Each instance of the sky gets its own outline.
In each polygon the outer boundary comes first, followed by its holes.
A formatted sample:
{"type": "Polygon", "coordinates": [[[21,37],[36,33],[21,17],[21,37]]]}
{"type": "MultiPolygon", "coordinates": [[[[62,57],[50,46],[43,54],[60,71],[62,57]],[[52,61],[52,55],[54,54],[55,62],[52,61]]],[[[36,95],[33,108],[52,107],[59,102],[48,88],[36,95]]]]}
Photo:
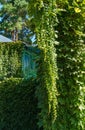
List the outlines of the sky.
{"type": "Polygon", "coordinates": [[[1,3],[0,5],[0,9],[2,7],[1,3]]]}
{"type": "MultiPolygon", "coordinates": [[[[2,6],[0,3],[0,10],[2,6]]],[[[1,22],[1,18],[0,16],[0,20],[1,22]]]]}

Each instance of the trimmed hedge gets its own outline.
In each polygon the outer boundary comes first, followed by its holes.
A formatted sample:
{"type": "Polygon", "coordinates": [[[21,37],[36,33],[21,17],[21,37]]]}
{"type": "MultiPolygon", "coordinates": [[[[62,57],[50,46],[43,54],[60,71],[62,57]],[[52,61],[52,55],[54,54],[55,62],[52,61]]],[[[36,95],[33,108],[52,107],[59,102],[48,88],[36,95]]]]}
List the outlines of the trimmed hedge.
{"type": "Polygon", "coordinates": [[[31,79],[28,81],[26,81],[20,78],[8,78],[10,79],[5,79],[5,80],[0,82],[0,130],[38,130],[37,123],[37,111],[38,113],[37,104],[37,99],[35,97],[35,93],[36,83],[35,81],[31,79]]]}

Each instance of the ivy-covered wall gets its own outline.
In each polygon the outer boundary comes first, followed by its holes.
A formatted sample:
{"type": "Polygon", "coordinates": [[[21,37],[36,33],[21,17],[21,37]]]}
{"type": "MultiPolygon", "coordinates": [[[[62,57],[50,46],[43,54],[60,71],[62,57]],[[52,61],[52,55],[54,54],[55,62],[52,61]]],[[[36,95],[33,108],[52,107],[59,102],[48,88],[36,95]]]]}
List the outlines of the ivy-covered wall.
{"type": "Polygon", "coordinates": [[[85,0],[34,0],[30,0],[28,6],[29,14],[31,21],[31,28],[34,29],[35,34],[36,32],[36,37],[39,48],[42,50],[41,54],[41,58],[40,60],[38,77],[39,87],[37,87],[38,105],[38,106],[41,110],[39,114],[39,126],[45,130],[85,130],[85,76],[85,24],[85,0]],[[55,53],[55,46],[57,51],[55,53]],[[54,40],[54,36],[55,34],[55,38],[54,40]],[[56,66],[56,62],[57,60],[57,64],[56,66]],[[56,81],[57,79],[57,83],[56,85],[56,81]]]}
{"type": "Polygon", "coordinates": [[[35,96],[35,90],[37,86],[37,85],[34,79],[36,79],[36,64],[35,66],[36,62],[37,55],[39,52],[40,51],[36,48],[31,47],[27,47],[23,44],[20,42],[15,42],[13,43],[0,43],[0,130],[38,130],[37,121],[38,120],[37,117],[38,110],[37,105],[37,99],[35,96]],[[32,78],[33,76],[33,80],[32,78]]]}
{"type": "Polygon", "coordinates": [[[59,22],[57,28],[58,33],[58,37],[57,40],[59,41],[59,45],[56,46],[57,54],[57,58],[58,74],[59,78],[57,81],[57,86],[59,95],[58,98],[58,114],[56,124],[56,130],[84,130],[85,128],[85,46],[84,37],[83,37],[85,32],[84,29],[84,25],[83,25],[85,22],[83,16],[83,5],[82,0],[79,4],[78,1],[73,1],[69,0],[68,3],[65,2],[61,4],[64,7],[62,8],[66,11],[62,11],[59,15],[58,13],[58,18],[59,22]],[[80,13],[79,11],[80,8],[80,13]]]}
{"type": "MultiPolygon", "coordinates": [[[[38,85],[36,89],[36,95],[38,99],[38,104],[39,112],[37,108],[38,113],[38,125],[40,129],[49,130],[84,130],[85,128],[85,74],[85,37],[84,30],[85,32],[84,26],[85,28],[85,0],[81,1],[77,0],[64,0],[66,1],[60,0],[59,1],[53,0],[30,0],[29,3],[28,7],[29,13],[29,17],[31,17],[31,21],[34,28],[34,31],[36,34],[37,43],[40,49],[41,49],[38,73],[38,78],[36,79],[38,83],[38,85]],[[55,41],[54,35],[56,38],[56,42],[55,41]],[[55,44],[56,43],[57,43],[57,47],[55,44]],[[54,30],[55,27],[55,32],[54,30]],[[57,53],[57,58],[56,56],[57,53]]],[[[27,68],[28,67],[26,67],[25,72],[27,68]]]]}
{"type": "Polygon", "coordinates": [[[35,47],[26,47],[23,43],[19,42],[12,42],[14,43],[10,42],[12,43],[0,43],[0,80],[4,79],[2,78],[17,77],[22,77],[26,79],[32,77],[36,77],[37,73],[36,59],[39,57],[37,57],[38,53],[38,49],[35,47]]]}
{"type": "Polygon", "coordinates": [[[32,19],[32,24],[33,24],[35,28],[34,30],[36,34],[37,43],[40,50],[41,50],[39,63],[38,70],[38,77],[37,82],[38,80],[38,86],[36,90],[36,94],[38,99],[38,108],[40,109],[39,116],[39,120],[38,124],[41,129],[43,128],[45,130],[54,130],[56,129],[54,124],[57,116],[57,94],[56,79],[58,78],[57,73],[56,53],[55,46],[55,33],[53,28],[54,24],[56,7],[56,0],[48,0],[46,1],[42,0],[36,1],[38,0],[31,0],[30,2],[29,0],[29,5],[28,9],[29,13],[29,17],[33,18],[32,19]]]}

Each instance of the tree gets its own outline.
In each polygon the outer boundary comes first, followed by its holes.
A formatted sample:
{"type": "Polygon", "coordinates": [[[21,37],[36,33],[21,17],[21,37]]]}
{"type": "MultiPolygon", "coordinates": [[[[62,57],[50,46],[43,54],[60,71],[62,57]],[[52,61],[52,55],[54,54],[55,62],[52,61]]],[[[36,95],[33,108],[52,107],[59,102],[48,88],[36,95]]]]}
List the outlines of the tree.
{"type": "Polygon", "coordinates": [[[27,0],[13,0],[15,1],[9,0],[3,0],[5,1],[1,1],[2,7],[0,11],[0,15],[2,19],[0,23],[0,30],[4,31],[4,34],[11,37],[13,40],[17,40],[21,38],[22,40],[21,36],[20,38],[21,34],[25,32],[26,32],[25,35],[25,37],[27,32],[27,34],[31,32],[29,31],[31,30],[27,29],[26,22],[28,18],[28,10],[27,5],[28,7],[28,2],[25,1],[27,0]],[[18,34],[19,33],[20,36],[19,37],[18,34]]]}

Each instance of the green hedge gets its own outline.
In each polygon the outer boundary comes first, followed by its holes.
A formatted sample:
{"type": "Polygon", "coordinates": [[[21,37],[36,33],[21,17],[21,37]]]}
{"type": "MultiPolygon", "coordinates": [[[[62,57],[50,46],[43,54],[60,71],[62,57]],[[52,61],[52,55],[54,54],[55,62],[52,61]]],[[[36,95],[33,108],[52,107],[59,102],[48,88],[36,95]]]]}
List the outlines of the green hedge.
{"type": "Polygon", "coordinates": [[[0,79],[3,79],[4,77],[8,77],[7,78],[12,76],[15,77],[22,77],[22,67],[21,69],[22,65],[22,61],[21,57],[22,59],[23,44],[20,42],[15,42],[11,43],[0,43],[0,79]]]}
{"type": "Polygon", "coordinates": [[[5,79],[5,80],[0,82],[0,130],[38,130],[37,123],[37,111],[38,113],[37,105],[37,101],[35,97],[35,88],[36,84],[35,81],[30,79],[29,81],[26,81],[20,78],[8,78],[10,79],[5,79]]]}

